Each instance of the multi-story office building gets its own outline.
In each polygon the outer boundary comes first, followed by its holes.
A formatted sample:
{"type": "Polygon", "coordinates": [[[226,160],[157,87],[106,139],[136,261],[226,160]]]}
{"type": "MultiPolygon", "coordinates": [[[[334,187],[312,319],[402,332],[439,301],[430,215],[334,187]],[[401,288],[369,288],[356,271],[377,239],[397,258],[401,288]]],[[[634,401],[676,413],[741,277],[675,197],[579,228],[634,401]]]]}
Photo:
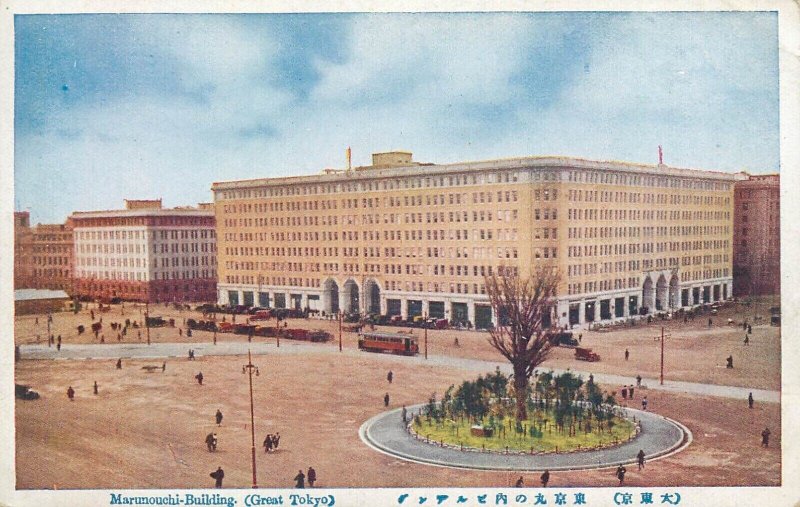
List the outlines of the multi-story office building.
{"type": "Polygon", "coordinates": [[[745,180],[735,183],[734,244],[734,292],[738,295],[749,295],[780,294],[780,179],[778,174],[770,175],[751,175],[745,180]]]}
{"type": "Polygon", "coordinates": [[[14,212],[14,289],[32,288],[33,279],[32,238],[33,234],[30,225],[30,213],[26,211],[22,212],[14,212]]]}
{"type": "Polygon", "coordinates": [[[160,200],[126,200],[126,210],[76,212],[70,217],[74,226],[75,294],[97,298],[156,302],[177,301],[213,301],[216,295],[216,247],[213,210],[211,205],[202,205],[198,208],[163,208],[160,200]]]}
{"type": "Polygon", "coordinates": [[[560,271],[557,318],[558,324],[581,324],[725,299],[731,295],[732,267],[733,174],[670,167],[552,157],[533,157],[440,165],[415,163],[408,152],[373,154],[373,165],[352,170],[327,170],[319,175],[213,183],[219,251],[218,299],[222,303],[315,309],[326,312],[355,311],[410,316],[422,314],[485,326],[494,320],[485,291],[484,276],[508,271],[527,276],[538,266],[552,266],[560,271]]]}
{"type": "Polygon", "coordinates": [[[37,224],[32,230],[32,251],[33,283],[29,285],[34,288],[45,289],[63,290],[71,295],[73,280],[72,274],[73,262],[73,234],[71,221],[67,220],[66,224],[37,224]]]}

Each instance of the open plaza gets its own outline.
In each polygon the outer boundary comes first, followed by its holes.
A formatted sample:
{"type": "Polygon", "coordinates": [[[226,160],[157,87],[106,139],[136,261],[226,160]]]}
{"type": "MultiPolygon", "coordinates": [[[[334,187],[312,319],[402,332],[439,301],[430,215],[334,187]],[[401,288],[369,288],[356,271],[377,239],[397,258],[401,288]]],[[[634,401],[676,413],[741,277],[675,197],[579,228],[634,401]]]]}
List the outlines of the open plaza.
{"type": "MultiPolygon", "coordinates": [[[[200,313],[162,305],[148,307],[151,314],[174,320],[175,325],[149,329],[130,327],[124,337],[111,330],[111,322],[143,321],[145,308],[128,303],[101,313],[94,304],[95,321],[104,320],[97,339],[91,331],[91,309],[53,314],[49,333],[61,339],[61,348],[48,344],[47,314],[17,316],[14,335],[21,356],[16,365],[16,383],[28,385],[42,396],[37,400],[16,400],[16,476],[19,489],[122,488],[202,488],[214,486],[208,474],[221,466],[225,471],[225,488],[246,488],[252,486],[250,410],[247,375],[242,374],[249,348],[260,375],[253,377],[258,486],[268,488],[289,488],[298,470],[316,469],[318,487],[479,486],[512,486],[521,474],[529,485],[537,484],[542,469],[533,464],[529,471],[479,470],[434,466],[379,452],[360,437],[364,423],[384,412],[425,403],[435,393],[438,400],[448,388],[500,368],[508,374],[507,362],[488,344],[486,331],[427,330],[427,360],[424,330],[413,329],[421,354],[407,357],[358,351],[356,332],[344,331],[339,351],[339,322],[319,319],[288,319],[288,328],[326,329],[334,338],[324,344],[263,337],[217,333],[194,331],[189,338],[183,320],[201,318],[200,313]],[[268,453],[260,446],[266,434],[281,433],[280,448],[268,453]],[[214,431],[218,436],[217,452],[209,452],[203,439],[214,431]],[[214,418],[217,409],[225,416],[218,427],[214,418]],[[70,385],[76,393],[73,402],[65,394],[70,385]],[[78,335],[79,324],[88,330],[78,335]],[[202,371],[202,386],[195,378],[202,371]]],[[[626,486],[773,486],[781,483],[780,328],[769,325],[768,310],[772,302],[768,297],[751,306],[738,305],[691,319],[643,321],[636,326],[600,331],[575,331],[581,345],[600,354],[600,362],[575,361],[574,349],[557,347],[540,370],[571,371],[587,379],[589,374],[621,404],[637,410],[646,395],[649,412],[677,421],[690,432],[690,441],[677,452],[649,461],[640,472],[631,453],[626,486]],[[621,387],[636,384],[637,374],[643,381],[633,400],[621,400],[621,387]],[[665,333],[664,386],[659,384],[662,325],[665,333]],[[761,431],[767,427],[772,431],[768,449],[761,446],[761,431]],[[748,344],[744,344],[743,319],[753,324],[748,344]],[[755,401],[749,410],[746,396],[752,391],[755,401]],[[733,356],[733,368],[726,368],[727,357],[733,356]]],[[[552,471],[551,486],[616,487],[615,466],[552,471]]],[[[378,328],[395,333],[397,328],[378,328]]]]}

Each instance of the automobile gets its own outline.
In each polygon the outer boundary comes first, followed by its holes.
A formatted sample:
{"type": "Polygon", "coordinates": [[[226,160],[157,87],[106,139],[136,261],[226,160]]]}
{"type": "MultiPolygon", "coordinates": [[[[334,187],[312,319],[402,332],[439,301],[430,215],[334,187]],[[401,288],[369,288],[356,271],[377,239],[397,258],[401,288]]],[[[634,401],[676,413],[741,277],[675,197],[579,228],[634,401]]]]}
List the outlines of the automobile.
{"type": "Polygon", "coordinates": [[[557,346],[568,347],[576,347],[579,345],[579,341],[575,339],[572,332],[568,331],[564,331],[553,335],[551,339],[552,344],[557,346]]]}
{"type": "Polygon", "coordinates": [[[35,400],[41,398],[38,392],[31,390],[30,386],[19,384],[15,384],[15,396],[17,399],[28,400],[35,400]]]}

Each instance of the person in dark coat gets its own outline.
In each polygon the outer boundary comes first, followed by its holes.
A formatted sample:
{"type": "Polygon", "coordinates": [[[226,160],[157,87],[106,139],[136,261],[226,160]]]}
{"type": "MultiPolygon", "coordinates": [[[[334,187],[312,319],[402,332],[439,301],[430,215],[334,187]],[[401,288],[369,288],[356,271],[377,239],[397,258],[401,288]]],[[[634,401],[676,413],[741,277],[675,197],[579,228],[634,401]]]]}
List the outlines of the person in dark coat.
{"type": "Polygon", "coordinates": [[[203,377],[204,379],[202,372],[199,372],[195,377],[198,382],[199,385],[202,385],[203,381],[203,377]]]}
{"type": "Polygon", "coordinates": [[[316,481],[316,473],[313,467],[309,467],[307,473],[307,478],[309,486],[309,487],[313,488],[316,481]]]}
{"type": "Polygon", "coordinates": [[[728,369],[732,369],[733,367],[733,359],[731,354],[726,360],[726,368],[728,369]]]}
{"type": "Polygon", "coordinates": [[[641,387],[641,383],[642,379],[641,375],[637,375],[636,380],[636,385],[637,387],[641,387]]]}
{"type": "Polygon", "coordinates": [[[60,351],[62,343],[62,340],[61,335],[58,335],[57,342],[57,350],[60,351]]]}
{"type": "Polygon", "coordinates": [[[632,400],[634,397],[634,386],[632,385],[628,387],[629,394],[629,398],[632,400]]]}
{"type": "Polygon", "coordinates": [[[265,450],[265,454],[272,451],[273,443],[272,434],[267,434],[267,435],[263,443],[263,446],[265,450]]]}
{"type": "Polygon", "coordinates": [[[746,334],[743,342],[745,346],[748,346],[749,344],[749,336],[750,335],[746,334]]]}
{"type": "Polygon", "coordinates": [[[75,393],[74,389],[70,386],[69,386],[67,391],[67,395],[70,401],[74,401],[74,397],[75,393]]]}
{"type": "Polygon", "coordinates": [[[627,395],[628,391],[627,387],[623,387],[621,390],[621,392],[623,400],[625,400],[627,399],[627,395]]]}
{"type": "Polygon", "coordinates": [[[754,399],[751,391],[748,396],[748,405],[750,409],[752,409],[754,404],[754,399]]]}
{"type": "Polygon", "coordinates": [[[223,418],[223,415],[219,409],[218,409],[215,415],[215,419],[218,426],[220,426],[223,418]]]}
{"type": "Polygon", "coordinates": [[[209,433],[206,438],[205,442],[210,453],[216,451],[217,443],[217,437],[215,433],[209,433]]]}
{"type": "Polygon", "coordinates": [[[162,362],[162,373],[165,372],[166,367],[166,363],[164,362],[162,362]]]}
{"type": "Polygon", "coordinates": [[[122,367],[122,363],[121,358],[119,358],[116,364],[116,369],[121,369],[122,367]]]}
{"type": "Polygon", "coordinates": [[[771,433],[769,429],[765,428],[762,432],[761,434],[762,438],[761,446],[765,448],[767,448],[769,443],[769,438],[771,433]]]}
{"type": "Polygon", "coordinates": [[[391,384],[393,380],[393,372],[390,370],[387,375],[387,381],[391,384]]]}
{"type": "Polygon", "coordinates": [[[629,350],[626,348],[624,356],[625,356],[625,357],[626,362],[629,358],[629,354],[630,356],[629,350]]]}
{"type": "Polygon", "coordinates": [[[515,487],[517,488],[521,488],[524,487],[524,481],[522,476],[520,476],[515,483],[515,487]]]}
{"type": "Polygon", "coordinates": [[[641,470],[645,465],[645,454],[644,452],[641,448],[637,455],[637,457],[638,469],[641,470]]]}
{"type": "Polygon", "coordinates": [[[277,431],[273,438],[273,446],[276,451],[277,451],[279,445],[280,437],[280,433],[278,432],[277,431]]]}
{"type": "Polygon", "coordinates": [[[388,392],[387,392],[384,397],[384,406],[387,407],[389,406],[390,397],[389,396],[388,392]]]}
{"type": "Polygon", "coordinates": [[[617,469],[616,471],[616,475],[619,480],[619,486],[622,486],[624,482],[624,477],[626,472],[626,468],[622,465],[620,464],[617,469]]]}
{"type": "Polygon", "coordinates": [[[210,476],[215,479],[215,488],[222,488],[222,483],[224,476],[224,472],[222,468],[218,467],[216,471],[211,473],[210,476]]]}
{"type": "Polygon", "coordinates": [[[302,470],[299,470],[298,473],[293,480],[296,482],[295,487],[295,488],[300,489],[306,488],[305,487],[305,475],[304,475],[302,470]]]}
{"type": "Polygon", "coordinates": [[[98,389],[98,385],[97,381],[94,381],[93,389],[93,393],[94,395],[98,395],[99,394],[98,389]]]}
{"type": "Polygon", "coordinates": [[[549,481],[550,475],[549,470],[545,470],[540,477],[540,482],[541,480],[542,487],[547,487],[547,485],[549,481]]]}

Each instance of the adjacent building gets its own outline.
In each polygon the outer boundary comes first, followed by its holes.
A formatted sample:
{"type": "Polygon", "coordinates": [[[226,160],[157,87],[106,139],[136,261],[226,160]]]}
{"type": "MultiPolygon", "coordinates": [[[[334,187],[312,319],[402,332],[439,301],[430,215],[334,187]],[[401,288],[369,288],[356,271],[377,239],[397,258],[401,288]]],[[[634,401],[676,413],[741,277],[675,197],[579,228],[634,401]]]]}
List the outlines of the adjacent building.
{"type": "Polygon", "coordinates": [[[414,162],[411,153],[398,151],[373,155],[373,165],[346,170],[326,170],[317,175],[213,183],[218,247],[219,303],[312,309],[326,312],[353,311],[412,316],[425,314],[484,327],[495,321],[485,291],[484,276],[510,271],[527,277],[538,265],[557,268],[561,275],[557,313],[551,317],[562,326],[623,318],[729,298],[732,291],[733,191],[736,175],[721,172],[560,157],[530,157],[437,165],[414,162]]]}
{"type": "Polygon", "coordinates": [[[76,212],[70,216],[74,233],[74,290],[76,295],[109,300],[115,299],[153,302],[182,301],[213,301],[216,296],[216,243],[212,205],[202,204],[197,207],[163,208],[160,200],[126,200],[125,209],[119,210],[76,212]]]}
{"type": "Polygon", "coordinates": [[[780,178],[778,174],[769,175],[748,175],[747,179],[737,182],[735,186],[734,242],[734,291],[736,295],[764,295],[780,293],[780,178]]]}
{"type": "Polygon", "coordinates": [[[14,289],[21,289],[31,288],[33,282],[32,243],[32,231],[30,225],[30,213],[26,211],[21,212],[14,212],[14,289]]]}
{"type": "Polygon", "coordinates": [[[73,245],[71,222],[60,224],[40,224],[30,227],[29,212],[16,212],[14,216],[15,244],[15,288],[63,290],[71,294],[72,286],[73,245]]]}

